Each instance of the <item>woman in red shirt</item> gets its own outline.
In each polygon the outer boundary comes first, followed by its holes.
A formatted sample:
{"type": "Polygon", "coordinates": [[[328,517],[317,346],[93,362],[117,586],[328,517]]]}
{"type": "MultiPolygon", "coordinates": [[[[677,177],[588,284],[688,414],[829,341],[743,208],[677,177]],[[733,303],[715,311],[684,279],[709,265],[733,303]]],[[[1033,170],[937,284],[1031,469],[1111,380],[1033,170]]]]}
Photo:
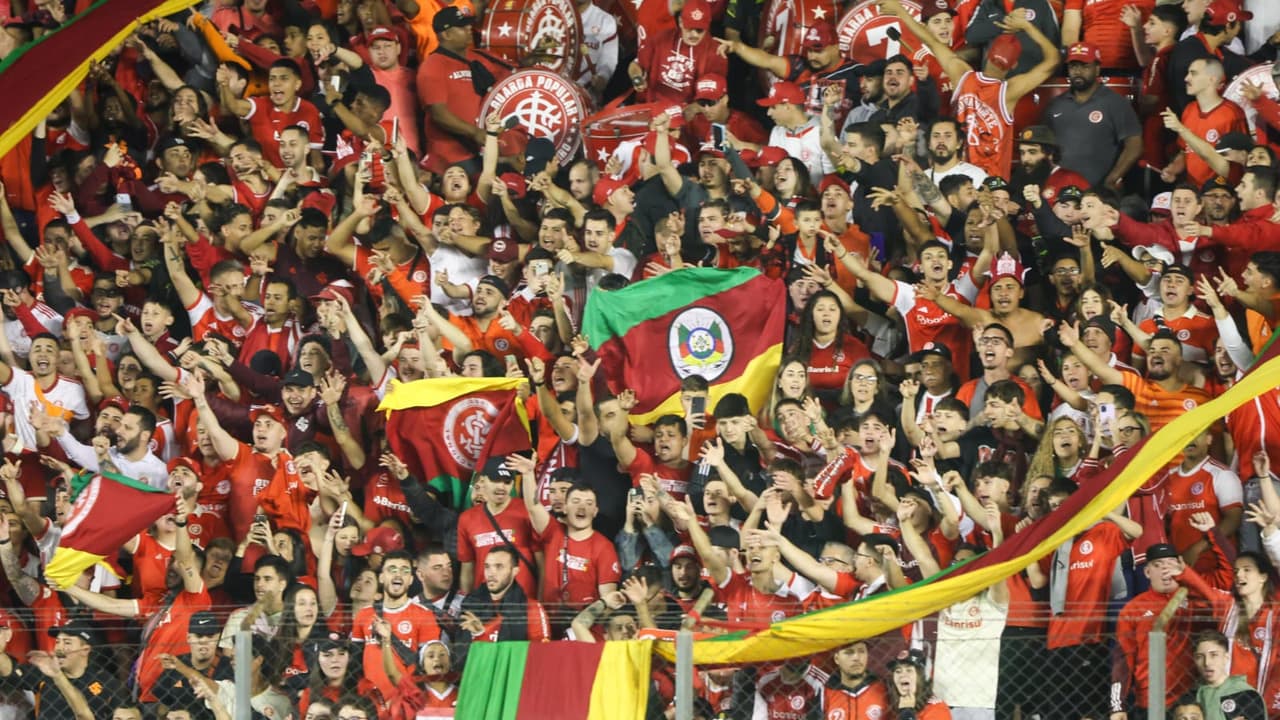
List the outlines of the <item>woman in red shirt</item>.
{"type": "Polygon", "coordinates": [[[828,290],[820,290],[811,297],[802,313],[798,332],[789,352],[805,359],[810,383],[815,395],[826,405],[834,407],[845,384],[847,375],[855,362],[871,357],[867,347],[851,333],[849,321],[836,295],[828,290]]]}

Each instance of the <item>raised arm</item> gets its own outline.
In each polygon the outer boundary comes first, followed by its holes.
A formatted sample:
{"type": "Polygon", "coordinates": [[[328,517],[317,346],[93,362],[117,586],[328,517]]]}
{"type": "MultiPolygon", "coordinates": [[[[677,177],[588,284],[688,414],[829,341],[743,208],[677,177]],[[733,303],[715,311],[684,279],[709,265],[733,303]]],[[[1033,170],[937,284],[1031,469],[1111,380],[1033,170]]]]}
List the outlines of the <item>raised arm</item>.
{"type": "Polygon", "coordinates": [[[1041,61],[1026,72],[1014,76],[1007,81],[1006,94],[1006,104],[1011,114],[1015,105],[1024,96],[1035,90],[1053,75],[1060,63],[1061,57],[1057,46],[1036,27],[1028,18],[1026,10],[1018,9],[1008,14],[1001,26],[1008,32],[1025,32],[1035,43],[1043,54],[1041,61]]]}
{"type": "Polygon", "coordinates": [[[948,77],[957,82],[965,73],[972,71],[971,67],[956,55],[949,46],[939,40],[907,11],[898,0],[879,0],[878,5],[881,13],[895,17],[931,51],[948,77]]]}
{"type": "Polygon", "coordinates": [[[521,476],[521,494],[533,528],[539,534],[544,532],[553,520],[550,514],[538,498],[538,480],[536,470],[536,458],[513,454],[506,457],[506,466],[521,476]]]}
{"type": "Polygon", "coordinates": [[[215,451],[222,460],[229,461],[235,458],[239,451],[239,442],[224,429],[209,404],[205,394],[205,382],[198,372],[183,374],[183,386],[191,396],[193,402],[197,410],[199,421],[209,435],[210,439],[215,451]]]}
{"type": "Polygon", "coordinates": [[[1091,350],[1079,344],[1079,337],[1077,327],[1064,322],[1059,327],[1059,340],[1065,349],[1072,352],[1085,366],[1088,370],[1104,384],[1123,385],[1123,376],[1122,372],[1110,366],[1107,361],[1099,357],[1091,350]]]}

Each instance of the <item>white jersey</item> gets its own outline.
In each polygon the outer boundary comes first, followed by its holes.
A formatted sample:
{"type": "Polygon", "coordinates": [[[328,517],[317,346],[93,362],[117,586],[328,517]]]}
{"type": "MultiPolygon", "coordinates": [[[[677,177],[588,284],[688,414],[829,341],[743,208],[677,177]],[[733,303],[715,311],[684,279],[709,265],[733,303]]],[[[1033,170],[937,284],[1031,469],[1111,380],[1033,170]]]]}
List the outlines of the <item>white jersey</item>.
{"type": "MultiPolygon", "coordinates": [[[[431,273],[446,271],[450,283],[457,285],[466,285],[474,291],[480,278],[488,273],[488,260],[483,256],[471,256],[452,246],[441,243],[428,258],[431,273]]],[[[431,301],[444,307],[454,315],[463,316],[472,316],[470,297],[457,299],[448,296],[438,284],[431,282],[431,301]]]]}
{"type": "Polygon", "coordinates": [[[834,165],[822,149],[820,139],[820,128],[817,118],[811,118],[806,124],[792,131],[780,126],[775,126],[771,132],[767,145],[784,149],[789,155],[801,161],[809,170],[812,183],[816,188],[824,176],[835,171],[834,165]]]}
{"type": "Polygon", "coordinates": [[[13,405],[15,432],[26,448],[36,449],[36,433],[30,422],[30,407],[33,402],[39,407],[44,407],[50,416],[59,416],[69,420],[83,420],[89,418],[90,414],[83,387],[79,381],[57,374],[54,385],[45,391],[40,389],[34,376],[28,371],[12,368],[10,381],[1,387],[10,397],[13,405]]]}
{"type": "MultiPolygon", "coordinates": [[[[4,331],[15,356],[24,360],[28,357],[33,337],[19,319],[5,319],[4,331]]],[[[37,302],[28,307],[31,313],[44,329],[48,332],[58,337],[62,336],[63,317],[49,306],[42,302],[37,302]]]]}
{"type": "Polygon", "coordinates": [[[987,177],[987,173],[983,170],[975,165],[962,161],[948,170],[940,171],[930,168],[926,173],[929,178],[935,185],[945,178],[955,175],[963,175],[969,177],[972,181],[976,189],[987,177]]]}
{"type": "Polygon", "coordinates": [[[581,19],[583,30],[583,43],[585,50],[577,83],[594,96],[592,81],[596,78],[604,78],[606,81],[613,76],[618,64],[619,44],[616,18],[591,2],[581,13],[581,19]]]}
{"type": "Polygon", "coordinates": [[[998,660],[1001,635],[1006,623],[1009,604],[995,604],[988,589],[971,598],[954,604],[939,613],[933,671],[934,693],[951,707],[995,708],[998,673],[998,660]]]}

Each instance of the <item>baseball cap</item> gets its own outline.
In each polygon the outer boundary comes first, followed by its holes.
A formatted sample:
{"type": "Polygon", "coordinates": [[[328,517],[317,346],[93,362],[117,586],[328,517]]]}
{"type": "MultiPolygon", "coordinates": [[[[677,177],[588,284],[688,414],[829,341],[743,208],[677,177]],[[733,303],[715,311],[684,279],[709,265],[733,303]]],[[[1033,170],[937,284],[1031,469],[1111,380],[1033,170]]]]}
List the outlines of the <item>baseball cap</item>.
{"type": "Polygon", "coordinates": [[[284,376],[282,385],[287,386],[311,387],[315,385],[314,376],[309,372],[299,367],[294,367],[284,376]]]}
{"type": "Polygon", "coordinates": [[[679,17],[681,26],[685,29],[692,29],[709,30],[711,22],[711,10],[706,0],[689,0],[680,12],[679,17]]]}
{"type": "Polygon", "coordinates": [[[918,649],[913,648],[899,652],[897,656],[887,664],[887,668],[891,671],[895,668],[902,665],[908,665],[923,669],[927,666],[927,662],[923,652],[918,649]]]}
{"type": "Polygon", "coordinates": [[[1101,63],[1102,57],[1100,49],[1096,46],[1087,42],[1078,42],[1068,46],[1066,62],[1101,63]]]}
{"type": "Polygon", "coordinates": [[[348,637],[341,633],[335,632],[329,632],[318,637],[312,641],[312,646],[316,654],[337,649],[345,649],[349,647],[349,642],[348,637]]]}
{"type": "Polygon", "coordinates": [[[1138,246],[1134,247],[1131,253],[1134,258],[1140,261],[1144,259],[1144,256],[1150,256],[1158,260],[1167,265],[1174,263],[1175,259],[1171,251],[1163,247],[1154,245],[1148,246],[1138,246]]]}
{"type": "MultiPolygon", "coordinates": [[[[829,23],[821,22],[809,27],[803,38],[803,49],[808,50],[820,50],[832,45],[838,44],[838,37],[834,27],[829,23]]],[[[937,0],[944,3],[944,0],[937,0]]]]}
{"type": "Polygon", "coordinates": [[[707,155],[714,157],[721,158],[725,158],[725,153],[717,146],[712,142],[708,141],[703,143],[699,146],[695,155],[696,158],[700,158],[707,155]]]}
{"type": "Polygon", "coordinates": [[[555,147],[550,139],[539,137],[533,137],[528,142],[524,152],[525,162],[524,175],[528,177],[543,171],[555,155],[555,147]]]}
{"type": "Polygon", "coordinates": [[[854,70],[854,75],[859,77],[866,76],[874,77],[883,75],[887,64],[886,60],[881,57],[866,64],[857,66],[854,70]]]}
{"type": "Polygon", "coordinates": [[[997,67],[1006,71],[1013,69],[1017,64],[1022,51],[1021,45],[1015,35],[1009,34],[1001,34],[988,47],[987,60],[997,67]]]}
{"type": "Polygon", "coordinates": [[[788,81],[777,81],[770,89],[768,96],[757,101],[758,105],[765,107],[771,107],[783,103],[790,103],[802,106],[805,102],[805,94],[803,90],[798,84],[788,81]]]}
{"type": "Polygon", "coordinates": [[[1018,135],[1018,143],[1037,144],[1047,146],[1057,147],[1056,135],[1052,129],[1044,125],[1034,125],[1026,128],[1018,135]]]}
{"type": "Polygon", "coordinates": [[[1003,252],[997,259],[994,265],[992,273],[992,283],[1005,278],[1012,278],[1021,285],[1023,282],[1023,267],[1014,257],[1007,252],[1003,252]]]}
{"type": "Polygon", "coordinates": [[[98,410],[100,411],[107,407],[114,407],[123,413],[128,411],[131,405],[127,399],[120,395],[114,395],[105,398],[98,404],[98,410]]]}
{"type": "Polygon", "coordinates": [[[177,147],[188,147],[186,140],[181,137],[173,135],[165,135],[158,140],[156,146],[155,155],[158,157],[162,156],[168,150],[177,147]]]}
{"type": "Polygon", "coordinates": [[[982,187],[990,191],[1002,190],[1006,190],[1010,187],[1006,179],[996,175],[990,175],[982,181],[982,187]]]}
{"type": "Polygon", "coordinates": [[[1180,275],[1185,277],[1189,280],[1194,283],[1195,278],[1191,269],[1184,265],[1179,263],[1173,263],[1167,265],[1162,273],[1162,277],[1170,275],[1180,275]]]}
{"type": "Polygon", "coordinates": [[[913,358],[918,361],[929,355],[936,355],[950,362],[952,361],[952,354],[950,350],[946,345],[939,343],[933,343],[913,354],[913,358]]]}
{"type": "Polygon", "coordinates": [[[76,306],[67,312],[64,317],[64,323],[68,323],[76,317],[83,317],[88,319],[92,322],[96,322],[98,318],[98,313],[83,306],[76,306]]]}
{"type": "Polygon", "coordinates": [[[77,619],[72,619],[60,626],[52,627],[47,630],[50,637],[57,638],[63,635],[70,635],[78,637],[88,643],[93,643],[96,635],[94,630],[87,622],[77,619]]]}
{"type": "Polygon", "coordinates": [[[1157,194],[1153,197],[1150,209],[1153,214],[1164,216],[1171,214],[1171,201],[1172,191],[1166,191],[1157,194]]]}
{"type": "Polygon", "coordinates": [[[509,194],[517,199],[524,198],[527,194],[527,184],[524,176],[514,172],[500,174],[500,179],[507,188],[509,194]]]}
{"type": "Polygon", "coordinates": [[[1181,555],[1173,545],[1166,543],[1158,543],[1148,547],[1146,554],[1146,558],[1148,562],[1160,559],[1173,558],[1180,558],[1181,555]]]}
{"type": "Polygon", "coordinates": [[[843,179],[839,174],[832,173],[824,176],[819,184],[819,194],[825,193],[827,189],[833,186],[838,186],[847,193],[851,193],[851,188],[848,182],[843,179]]]}
{"type": "Polygon", "coordinates": [[[707,533],[709,539],[712,546],[725,548],[736,549],[740,548],[740,535],[738,531],[728,526],[721,525],[708,528],[707,533]]]}
{"type": "Polygon", "coordinates": [[[489,274],[483,276],[477,281],[477,285],[481,284],[485,284],[489,285],[498,291],[504,298],[509,297],[510,293],[510,288],[504,279],[498,276],[489,274]]]}
{"type": "Polygon", "coordinates": [[[692,546],[685,544],[674,547],[670,555],[669,562],[674,562],[675,559],[685,557],[692,558],[696,560],[699,559],[696,550],[692,546]]]}
{"type": "Polygon", "coordinates": [[[1224,26],[1234,22],[1250,20],[1254,17],[1252,13],[1243,9],[1240,3],[1235,0],[1213,0],[1205,10],[1204,18],[1206,23],[1215,26],[1224,26]]]}
{"type": "Polygon", "coordinates": [[[323,301],[336,301],[340,299],[345,300],[349,306],[353,301],[353,293],[349,283],[345,281],[336,281],[327,285],[318,293],[308,298],[314,302],[323,301]]]}
{"type": "Polygon", "coordinates": [[[363,542],[351,548],[351,555],[363,557],[372,554],[383,554],[405,548],[403,536],[397,531],[390,527],[380,526],[369,531],[363,542]]]}
{"type": "Polygon", "coordinates": [[[1074,201],[1078,202],[1082,201],[1084,193],[1082,189],[1075,185],[1069,185],[1064,187],[1057,193],[1056,202],[1059,203],[1069,201],[1074,201]]]}
{"type": "Polygon", "coordinates": [[[253,407],[250,412],[250,419],[251,423],[255,423],[260,417],[265,416],[269,417],[282,425],[286,425],[283,411],[280,406],[272,404],[267,404],[253,407]]]}
{"type": "Polygon", "coordinates": [[[518,259],[519,252],[518,246],[516,242],[500,238],[493,240],[490,244],[488,251],[488,259],[495,262],[502,263],[509,263],[518,259]]]}
{"type": "Polygon", "coordinates": [[[222,627],[215,614],[209,611],[199,611],[192,614],[188,621],[188,633],[194,635],[205,637],[221,635],[222,627]]]}
{"type": "Polygon", "coordinates": [[[698,79],[695,88],[695,100],[718,100],[726,94],[727,90],[727,81],[722,75],[716,74],[708,74],[698,79]]]}
{"type": "Polygon", "coordinates": [[[1245,133],[1236,131],[1237,132],[1230,132],[1222,136],[1215,145],[1215,149],[1220,153],[1230,150],[1250,151],[1255,145],[1252,137],[1245,133]]]}
{"type": "Polygon", "coordinates": [[[376,26],[366,34],[366,41],[368,45],[372,45],[376,41],[383,40],[399,42],[399,39],[394,30],[388,26],[376,26]]]}
{"type": "Polygon", "coordinates": [[[438,34],[455,27],[466,27],[472,25],[476,20],[475,16],[466,8],[458,6],[447,6],[437,11],[432,20],[433,31],[438,34]]]}
{"type": "Polygon", "coordinates": [[[921,14],[922,21],[926,22],[933,17],[945,13],[954,16],[958,13],[952,8],[947,0],[927,0],[922,3],[921,14]]]}
{"type": "Polygon", "coordinates": [[[1081,328],[1081,334],[1085,329],[1094,328],[1100,330],[1106,337],[1114,339],[1116,332],[1116,325],[1105,315],[1099,314],[1085,321],[1081,328]]]}
{"type": "Polygon", "coordinates": [[[505,482],[514,482],[517,474],[506,465],[505,457],[501,456],[495,456],[489,458],[477,473],[491,480],[497,480],[505,482]]]}
{"type": "Polygon", "coordinates": [[[528,132],[523,125],[517,124],[500,132],[498,139],[499,155],[503,157],[523,156],[527,149],[530,138],[528,132]]]}
{"type": "Polygon", "coordinates": [[[30,287],[30,275],[20,268],[15,268],[10,270],[0,271],[0,289],[5,290],[15,290],[30,287]]]}
{"type": "Polygon", "coordinates": [[[786,150],[782,148],[774,146],[764,146],[757,154],[756,161],[759,167],[770,167],[775,166],[787,158],[788,154],[786,150]]]}
{"type": "Polygon", "coordinates": [[[188,457],[179,456],[169,460],[167,464],[167,470],[170,474],[180,467],[188,469],[199,477],[200,470],[195,460],[188,457]]]}
{"type": "Polygon", "coordinates": [[[597,205],[602,206],[606,204],[613,193],[618,190],[627,185],[624,181],[611,177],[601,177],[597,182],[593,190],[593,202],[597,205]]]}
{"type": "Polygon", "coordinates": [[[738,393],[729,393],[720,398],[714,409],[714,416],[719,419],[724,419],[751,416],[752,415],[747,398],[743,395],[738,393]]]}
{"type": "Polygon", "coordinates": [[[1227,178],[1220,176],[1215,176],[1202,185],[1200,190],[1201,196],[1215,190],[1222,190],[1227,192],[1233,194],[1231,182],[1227,178]]]}
{"type": "Polygon", "coordinates": [[[886,545],[892,548],[896,552],[900,552],[900,546],[896,539],[890,535],[885,533],[867,533],[862,536],[862,542],[872,548],[886,545]]]}

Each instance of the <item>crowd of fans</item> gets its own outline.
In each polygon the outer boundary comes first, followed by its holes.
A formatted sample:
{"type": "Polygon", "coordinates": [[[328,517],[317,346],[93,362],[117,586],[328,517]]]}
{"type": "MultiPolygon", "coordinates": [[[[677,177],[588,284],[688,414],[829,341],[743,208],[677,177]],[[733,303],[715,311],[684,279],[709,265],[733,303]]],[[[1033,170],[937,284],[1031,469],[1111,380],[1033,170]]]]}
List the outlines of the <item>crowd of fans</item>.
{"type": "MultiPolygon", "coordinates": [[[[757,629],[787,617],[905,587],[986,551],[1047,514],[1153,432],[1225,390],[1253,364],[1280,317],[1279,107],[1262,71],[1226,100],[1230,80],[1277,55],[1280,4],[1227,1],[928,0],[917,17],[898,0],[879,0],[877,13],[899,18],[901,54],[860,64],[839,48],[839,4],[797,0],[781,37],[764,3],[637,0],[641,33],[584,0],[581,88],[599,103],[629,92],[654,106],[648,134],[621,144],[608,160],[557,161],[555,144],[482,107],[486,92],[516,67],[472,47],[479,6],[423,0],[224,0],[140,27],[0,162],[3,465],[0,469],[0,717],[226,719],[235,716],[234,635],[251,630],[254,718],[453,718],[459,677],[474,642],[569,639],[581,642],[757,629]],[[733,393],[710,404],[705,378],[683,380],[680,412],[643,427],[628,421],[636,400],[579,334],[591,295],[690,267],[755,268],[786,283],[787,347],[764,404],[733,393]],[[487,459],[466,489],[415,476],[389,448],[379,404],[394,382],[450,377],[523,377],[534,452],[487,459]],[[69,479],[82,470],[116,472],[175,494],[178,507],[67,588],[43,579],[70,511],[69,479]]],[[[1274,567],[1280,561],[1279,390],[1270,390],[1206,430],[1112,514],[1024,571],[922,622],[809,659],[698,672],[697,717],[854,719],[1139,718],[1148,712],[1148,632],[1168,633],[1165,705],[1177,720],[1280,718],[1280,615],[1274,567]]],[[[0,56],[55,30],[88,3],[7,1],[0,56]]],[[[673,670],[655,660],[649,714],[672,717],[673,670]]]]}

